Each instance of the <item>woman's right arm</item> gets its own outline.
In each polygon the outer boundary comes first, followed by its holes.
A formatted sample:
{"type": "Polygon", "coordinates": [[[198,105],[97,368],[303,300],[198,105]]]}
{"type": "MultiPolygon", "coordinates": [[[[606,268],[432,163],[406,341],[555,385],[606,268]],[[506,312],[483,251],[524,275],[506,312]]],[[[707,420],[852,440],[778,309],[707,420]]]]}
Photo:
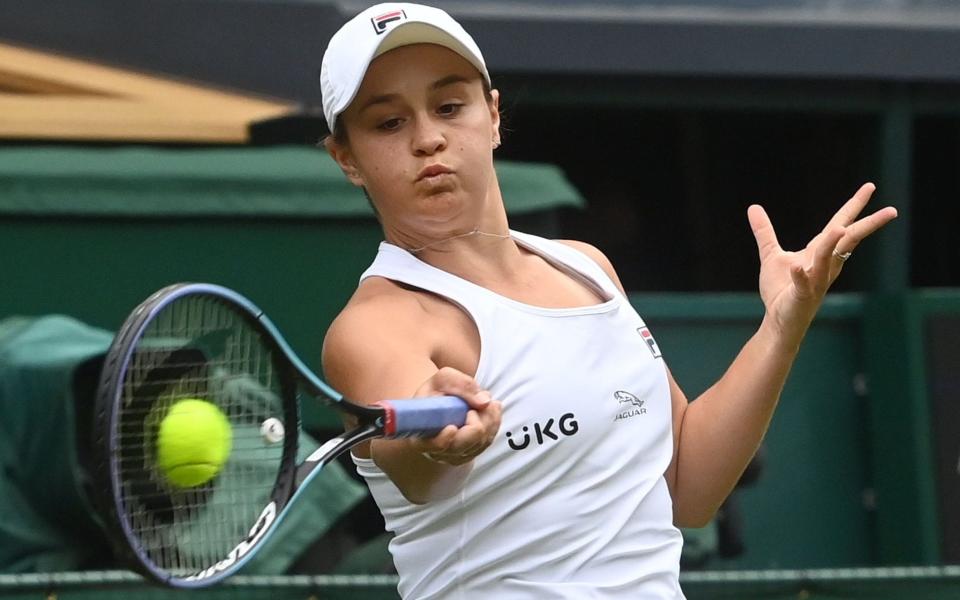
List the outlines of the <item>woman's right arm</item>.
{"type": "Polygon", "coordinates": [[[411,438],[395,440],[377,440],[353,449],[358,457],[372,457],[378,467],[386,473],[409,501],[419,504],[451,496],[459,491],[472,466],[472,460],[491,444],[499,428],[501,406],[468,375],[449,367],[438,366],[431,358],[437,354],[434,341],[429,333],[438,328],[414,297],[392,294],[388,297],[374,298],[349,304],[333,323],[324,341],[322,360],[326,379],[336,389],[355,402],[370,404],[386,399],[456,394],[471,406],[464,427],[449,426],[431,439],[411,438]]]}

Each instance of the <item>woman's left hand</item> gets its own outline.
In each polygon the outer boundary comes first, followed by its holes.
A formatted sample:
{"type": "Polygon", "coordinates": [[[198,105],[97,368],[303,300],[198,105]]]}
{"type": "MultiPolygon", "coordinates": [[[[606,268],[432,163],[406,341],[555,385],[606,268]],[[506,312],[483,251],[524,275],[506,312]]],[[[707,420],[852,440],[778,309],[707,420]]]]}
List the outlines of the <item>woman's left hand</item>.
{"type": "Polygon", "coordinates": [[[785,340],[799,343],[816,313],[827,291],[842,269],[846,260],[861,241],[885,225],[897,216],[896,208],[886,207],[862,218],[858,218],[876,188],[872,183],[866,183],[854,194],[829,221],[822,231],[809,242],[803,250],[795,252],[782,250],[771,222],[762,206],[753,205],[748,208],[748,218],[758,246],[760,261],[759,290],[768,317],[785,340]]]}

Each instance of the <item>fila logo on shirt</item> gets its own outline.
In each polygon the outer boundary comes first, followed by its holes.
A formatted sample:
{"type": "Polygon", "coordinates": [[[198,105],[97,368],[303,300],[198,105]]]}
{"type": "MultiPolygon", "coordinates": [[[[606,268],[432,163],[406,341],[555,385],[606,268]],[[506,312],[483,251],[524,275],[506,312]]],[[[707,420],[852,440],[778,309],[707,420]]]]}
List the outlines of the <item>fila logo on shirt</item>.
{"type": "Polygon", "coordinates": [[[647,410],[644,406],[645,401],[626,391],[615,391],[614,398],[618,401],[619,405],[618,411],[614,421],[617,421],[633,417],[646,414],[647,410]]]}
{"type": "Polygon", "coordinates": [[[637,331],[648,346],[654,358],[660,358],[662,355],[660,350],[654,338],[647,327],[641,327],[636,329],[637,331]]]}
{"type": "Polygon", "coordinates": [[[543,445],[548,439],[559,440],[561,435],[567,437],[575,435],[580,429],[573,413],[566,413],[556,420],[552,417],[543,423],[535,422],[533,426],[534,438],[530,434],[530,426],[522,426],[522,439],[518,442],[516,438],[511,431],[506,433],[506,438],[511,449],[519,451],[527,448],[535,438],[538,445],[543,445]]]}
{"type": "Polygon", "coordinates": [[[387,31],[388,26],[392,23],[406,19],[405,11],[401,10],[396,10],[371,18],[371,22],[377,35],[381,35],[387,31]]]}

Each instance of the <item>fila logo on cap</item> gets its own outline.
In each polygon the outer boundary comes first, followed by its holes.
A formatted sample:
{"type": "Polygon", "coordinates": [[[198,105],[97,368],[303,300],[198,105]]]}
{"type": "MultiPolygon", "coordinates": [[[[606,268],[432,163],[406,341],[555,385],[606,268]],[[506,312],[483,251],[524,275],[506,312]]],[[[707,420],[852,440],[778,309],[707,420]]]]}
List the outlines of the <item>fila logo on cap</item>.
{"type": "Polygon", "coordinates": [[[389,24],[395,21],[400,21],[405,19],[407,14],[402,10],[396,10],[371,18],[371,22],[377,35],[380,35],[386,32],[389,24]]]}

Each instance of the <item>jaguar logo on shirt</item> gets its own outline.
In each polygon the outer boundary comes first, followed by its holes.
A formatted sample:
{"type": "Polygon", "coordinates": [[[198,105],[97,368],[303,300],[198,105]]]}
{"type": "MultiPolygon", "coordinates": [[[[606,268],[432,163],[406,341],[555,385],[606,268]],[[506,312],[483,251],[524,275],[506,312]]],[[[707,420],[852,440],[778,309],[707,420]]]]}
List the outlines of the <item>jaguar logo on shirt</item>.
{"type": "Polygon", "coordinates": [[[619,408],[614,422],[648,413],[644,407],[645,401],[640,399],[630,392],[620,390],[613,393],[615,398],[619,404],[619,408]]]}
{"type": "Polygon", "coordinates": [[[538,422],[533,423],[533,435],[530,434],[531,427],[526,425],[521,428],[522,435],[515,436],[511,431],[506,433],[507,442],[511,449],[518,451],[526,449],[535,440],[538,446],[542,446],[550,440],[556,441],[561,439],[561,436],[567,437],[575,435],[579,431],[579,426],[573,413],[566,413],[557,419],[551,418],[542,423],[538,422]]]}

